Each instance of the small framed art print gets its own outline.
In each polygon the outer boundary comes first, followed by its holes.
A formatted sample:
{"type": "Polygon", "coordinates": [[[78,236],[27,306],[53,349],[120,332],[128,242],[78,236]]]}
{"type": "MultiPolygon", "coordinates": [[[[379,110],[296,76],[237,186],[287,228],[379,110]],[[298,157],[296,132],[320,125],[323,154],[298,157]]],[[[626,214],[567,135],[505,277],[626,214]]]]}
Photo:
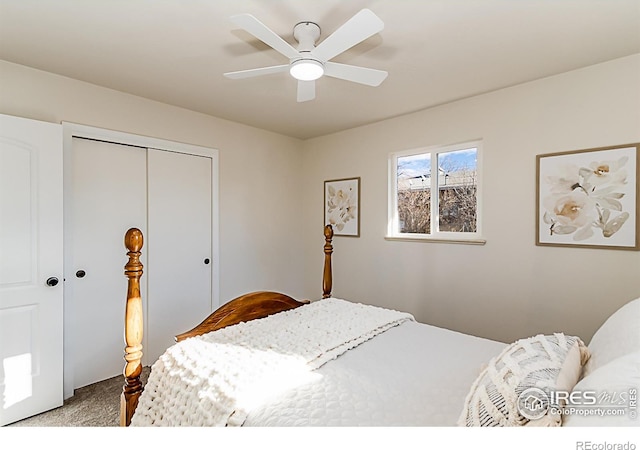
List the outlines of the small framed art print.
{"type": "Polygon", "coordinates": [[[360,177],[348,178],[324,181],[324,225],[332,225],[334,235],[341,236],[346,236],[359,237],[360,231],[360,177]]]}

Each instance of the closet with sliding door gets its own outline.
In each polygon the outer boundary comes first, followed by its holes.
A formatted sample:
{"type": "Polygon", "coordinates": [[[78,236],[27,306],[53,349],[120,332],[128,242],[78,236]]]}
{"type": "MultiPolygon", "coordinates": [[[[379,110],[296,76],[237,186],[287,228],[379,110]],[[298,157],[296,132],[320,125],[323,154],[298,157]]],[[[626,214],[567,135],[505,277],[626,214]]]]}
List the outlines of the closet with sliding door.
{"type": "Polygon", "coordinates": [[[217,150],[210,149],[111,132],[70,124],[65,126],[65,340],[65,399],[73,394],[74,389],[122,374],[124,347],[123,329],[126,294],[126,280],[123,271],[127,258],[123,241],[125,232],[132,227],[140,228],[144,234],[142,291],[144,314],[143,364],[150,365],[174,342],[173,336],[193,327],[217,307],[216,291],[217,255],[217,150]]]}

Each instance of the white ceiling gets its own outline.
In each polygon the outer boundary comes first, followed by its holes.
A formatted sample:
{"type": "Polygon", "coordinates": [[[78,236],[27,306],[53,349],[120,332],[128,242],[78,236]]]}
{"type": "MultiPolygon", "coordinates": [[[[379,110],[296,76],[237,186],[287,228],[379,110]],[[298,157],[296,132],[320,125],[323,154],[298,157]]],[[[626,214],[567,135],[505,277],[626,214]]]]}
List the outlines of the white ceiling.
{"type": "Polygon", "coordinates": [[[177,106],[303,139],[322,135],[419,110],[444,103],[640,52],[640,0],[233,0],[0,0],[0,59],[40,69],[177,106]],[[385,23],[384,30],[332,60],[389,71],[389,77],[377,88],[326,77],[317,81],[316,100],[303,103],[296,102],[297,82],[286,73],[233,81],[221,75],[226,72],[288,63],[286,58],[227,20],[237,13],[251,13],[296,48],[291,29],[299,21],[312,21],[321,25],[322,40],[364,7],[373,10],[385,23]]]}

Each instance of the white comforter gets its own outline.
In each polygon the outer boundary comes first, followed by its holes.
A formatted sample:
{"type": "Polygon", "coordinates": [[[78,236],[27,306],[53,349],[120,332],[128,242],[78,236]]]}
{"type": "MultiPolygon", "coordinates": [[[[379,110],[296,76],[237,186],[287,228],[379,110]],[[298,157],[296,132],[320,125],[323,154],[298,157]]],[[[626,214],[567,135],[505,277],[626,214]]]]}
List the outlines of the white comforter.
{"type": "Polygon", "coordinates": [[[269,397],[287,391],[293,386],[307,383],[318,375],[312,371],[350,349],[390,328],[414,319],[410,314],[334,299],[325,299],[295,309],[270,316],[260,320],[243,323],[183,341],[169,348],[152,367],[150,376],[131,422],[132,426],[166,425],[171,426],[211,426],[242,425],[250,411],[264,404],[269,397]]]}
{"type": "Polygon", "coordinates": [[[313,372],[314,377],[283,392],[275,393],[270,400],[253,409],[245,422],[245,426],[455,426],[463,407],[465,398],[484,365],[493,357],[499,354],[507,344],[464,334],[416,322],[405,322],[358,346],[313,372]]]}

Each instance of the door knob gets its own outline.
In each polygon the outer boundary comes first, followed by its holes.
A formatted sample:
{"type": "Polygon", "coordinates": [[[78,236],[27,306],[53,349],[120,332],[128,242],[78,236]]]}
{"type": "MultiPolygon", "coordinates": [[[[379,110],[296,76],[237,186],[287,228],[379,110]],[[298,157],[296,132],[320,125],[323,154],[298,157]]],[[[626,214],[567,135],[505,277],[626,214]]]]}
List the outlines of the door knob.
{"type": "Polygon", "coordinates": [[[209,264],[210,261],[209,258],[205,258],[207,259],[204,259],[204,264],[209,264]]]}
{"type": "Polygon", "coordinates": [[[46,284],[51,287],[53,287],[57,285],[59,281],[58,278],[54,277],[51,277],[46,280],[46,284]]]}
{"type": "Polygon", "coordinates": [[[86,274],[87,273],[83,270],[78,270],[76,273],[76,277],[79,278],[83,278],[86,274]]]}

